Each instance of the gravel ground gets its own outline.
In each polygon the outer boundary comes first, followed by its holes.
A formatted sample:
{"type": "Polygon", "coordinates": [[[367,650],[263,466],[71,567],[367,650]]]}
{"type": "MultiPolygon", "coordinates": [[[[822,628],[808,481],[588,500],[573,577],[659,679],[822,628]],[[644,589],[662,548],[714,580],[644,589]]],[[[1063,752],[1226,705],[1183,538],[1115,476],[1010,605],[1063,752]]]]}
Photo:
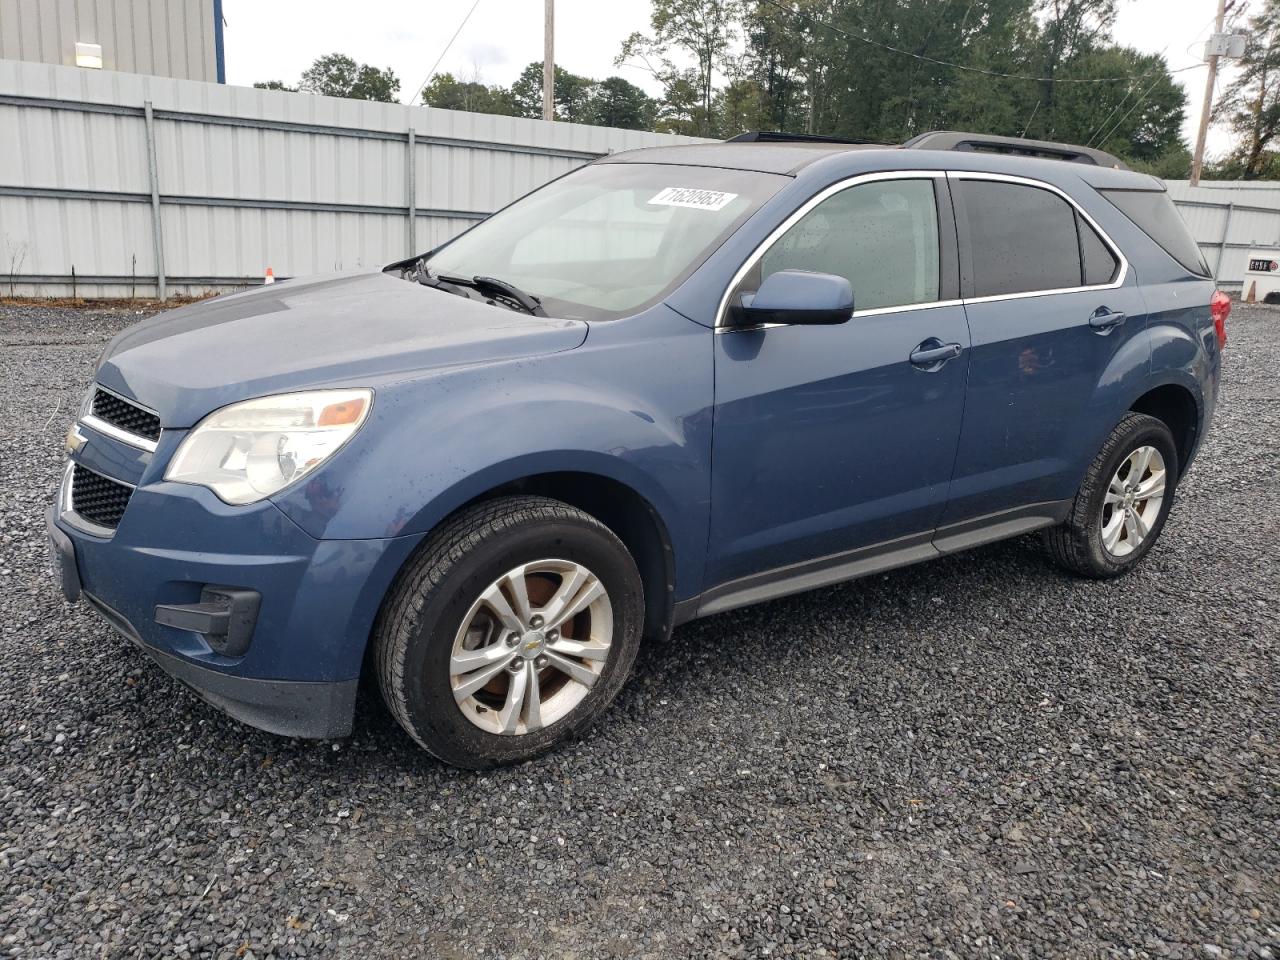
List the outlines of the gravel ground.
{"type": "Polygon", "coordinates": [[[340,742],[291,741],[256,732],[209,709],[79,606],[65,606],[46,572],[42,512],[58,473],[62,436],[103,341],[134,314],[0,306],[0,490],[0,957],[465,957],[1061,956],[1280,957],[1280,510],[1280,309],[1235,308],[1220,416],[1156,550],[1136,573],[1116,583],[1086,583],[1058,574],[1030,538],[691,624],[640,656],[632,683],[588,739],[525,767],[477,776],[443,767],[415,749],[372,698],[362,702],[353,738],[340,742]]]}

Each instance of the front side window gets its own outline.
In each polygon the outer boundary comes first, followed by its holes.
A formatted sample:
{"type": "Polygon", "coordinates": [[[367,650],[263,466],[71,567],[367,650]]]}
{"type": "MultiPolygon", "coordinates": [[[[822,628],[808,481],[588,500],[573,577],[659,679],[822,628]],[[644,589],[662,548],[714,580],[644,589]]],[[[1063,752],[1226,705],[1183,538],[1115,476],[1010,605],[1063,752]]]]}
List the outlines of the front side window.
{"type": "Polygon", "coordinates": [[[879,180],[852,186],[829,197],[810,210],[765,252],[750,282],[755,285],[774,272],[796,270],[831,274],[849,279],[854,295],[855,310],[861,311],[937,301],[939,286],[939,242],[938,219],[932,179],[879,180]]]}
{"type": "Polygon", "coordinates": [[[611,319],[638,312],[670,292],[753,212],[791,179],[785,176],[720,168],[623,162],[592,164],[553,182],[505,208],[432,254],[426,264],[434,274],[493,277],[511,283],[539,299],[550,316],[594,320],[611,319]]]}
{"type": "Polygon", "coordinates": [[[1000,181],[961,179],[956,184],[968,224],[968,244],[972,262],[973,296],[981,297],[1075,288],[1081,286],[1082,258],[1074,208],[1058,194],[1036,187],[1000,181]]]}

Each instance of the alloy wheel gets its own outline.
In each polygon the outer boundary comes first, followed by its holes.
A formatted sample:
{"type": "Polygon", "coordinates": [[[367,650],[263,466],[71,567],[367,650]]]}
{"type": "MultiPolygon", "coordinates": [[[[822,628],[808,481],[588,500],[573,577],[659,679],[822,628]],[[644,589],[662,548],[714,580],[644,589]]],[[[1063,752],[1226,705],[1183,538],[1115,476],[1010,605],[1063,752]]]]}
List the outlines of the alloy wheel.
{"type": "Polygon", "coordinates": [[[1105,495],[1100,521],[1103,546],[1115,558],[1125,557],[1137,550],[1150,535],[1159,515],[1165,494],[1167,473],[1165,461],[1157,448],[1148,445],[1136,448],[1122,462],[1111,479],[1105,495]]]}
{"type": "Polygon", "coordinates": [[[568,715],[583,699],[601,675],[608,659],[613,636],[612,606],[602,581],[583,565],[567,560],[549,559],[518,565],[490,584],[468,610],[455,637],[449,663],[450,683],[456,704],[469,721],[491,734],[522,735],[547,727],[568,715]]]}

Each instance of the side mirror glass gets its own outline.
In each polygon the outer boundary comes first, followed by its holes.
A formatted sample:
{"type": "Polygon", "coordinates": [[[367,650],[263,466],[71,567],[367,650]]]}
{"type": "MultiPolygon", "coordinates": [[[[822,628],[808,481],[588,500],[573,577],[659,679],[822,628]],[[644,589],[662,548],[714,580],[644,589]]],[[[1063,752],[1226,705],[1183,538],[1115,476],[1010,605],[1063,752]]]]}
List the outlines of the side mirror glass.
{"type": "Polygon", "coordinates": [[[834,275],[796,270],[784,270],[768,275],[756,293],[742,295],[740,304],[734,311],[737,326],[754,326],[769,323],[797,325],[827,325],[844,323],[851,318],[854,308],[854,296],[848,279],[834,275]]]}

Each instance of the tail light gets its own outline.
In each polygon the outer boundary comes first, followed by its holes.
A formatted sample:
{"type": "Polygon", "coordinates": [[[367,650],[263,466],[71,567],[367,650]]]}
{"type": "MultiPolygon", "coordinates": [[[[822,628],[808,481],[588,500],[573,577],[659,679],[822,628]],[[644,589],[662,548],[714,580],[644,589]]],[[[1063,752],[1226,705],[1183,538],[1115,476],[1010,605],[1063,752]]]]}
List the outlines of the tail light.
{"type": "Polygon", "coordinates": [[[1213,295],[1210,302],[1210,311],[1214,326],[1215,333],[1219,349],[1224,348],[1227,342],[1226,322],[1230,314],[1232,306],[1231,297],[1218,289],[1213,295]]]}

